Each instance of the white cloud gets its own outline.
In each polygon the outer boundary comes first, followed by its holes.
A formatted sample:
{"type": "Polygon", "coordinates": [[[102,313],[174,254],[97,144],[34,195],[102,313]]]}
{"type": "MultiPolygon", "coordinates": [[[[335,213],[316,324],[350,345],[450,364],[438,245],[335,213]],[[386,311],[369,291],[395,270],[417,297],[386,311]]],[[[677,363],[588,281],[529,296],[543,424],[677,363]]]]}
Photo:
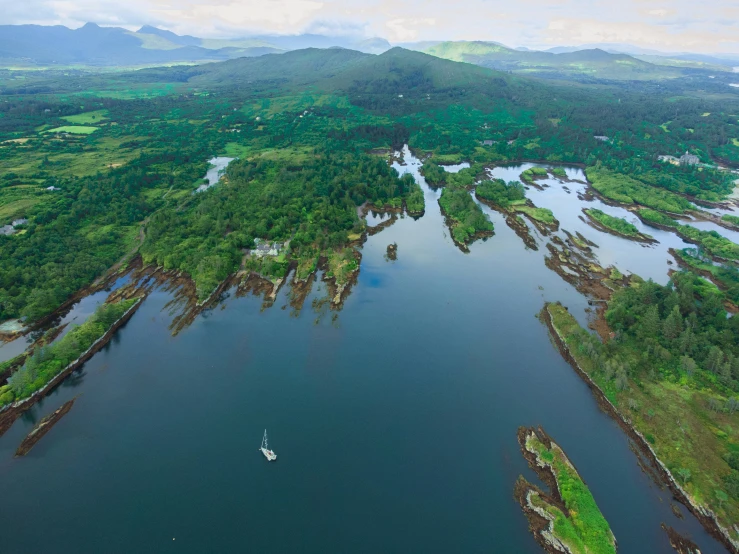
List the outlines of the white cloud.
{"type": "Polygon", "coordinates": [[[425,26],[434,26],[436,22],[434,18],[414,19],[398,18],[386,22],[385,25],[390,32],[388,39],[392,41],[398,41],[400,42],[416,40],[419,35],[418,27],[425,26]]]}
{"type": "Polygon", "coordinates": [[[681,24],[673,26],[653,25],[643,22],[605,22],[592,19],[560,19],[550,22],[548,29],[549,42],[557,44],[567,40],[573,44],[612,43],[625,43],[657,48],[662,48],[674,51],[739,51],[739,38],[732,32],[719,32],[715,29],[708,29],[705,25],[687,26],[681,24]]]}
{"type": "Polygon", "coordinates": [[[393,41],[434,40],[492,40],[515,46],[543,47],[561,44],[574,45],[590,42],[630,42],[664,49],[705,51],[739,51],[734,23],[739,15],[736,0],[711,0],[697,8],[694,0],[563,0],[556,2],[549,0],[458,0],[454,3],[424,0],[124,0],[1,0],[6,4],[0,12],[0,24],[36,23],[45,24],[61,24],[77,27],[88,21],[135,28],[143,24],[153,24],[176,32],[208,37],[231,37],[257,33],[276,33],[293,34],[303,32],[384,36],[393,41]]]}
{"type": "Polygon", "coordinates": [[[252,28],[262,28],[266,30],[288,32],[300,25],[308,25],[312,17],[325,5],[321,2],[310,0],[234,0],[226,3],[206,2],[178,2],[166,7],[156,8],[150,11],[154,15],[179,23],[186,23],[209,22],[211,26],[218,28],[237,28],[241,27],[252,28]]]}

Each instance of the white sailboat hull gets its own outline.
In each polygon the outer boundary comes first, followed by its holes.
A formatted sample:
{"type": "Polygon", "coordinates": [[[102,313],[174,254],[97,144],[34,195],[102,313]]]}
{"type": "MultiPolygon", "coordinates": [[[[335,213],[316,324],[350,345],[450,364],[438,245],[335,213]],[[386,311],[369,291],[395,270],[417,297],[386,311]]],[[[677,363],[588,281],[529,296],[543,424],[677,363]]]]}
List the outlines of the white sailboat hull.
{"type": "Polygon", "coordinates": [[[276,461],[277,457],[275,453],[267,448],[262,447],[259,449],[267,459],[269,461],[276,461]]]}

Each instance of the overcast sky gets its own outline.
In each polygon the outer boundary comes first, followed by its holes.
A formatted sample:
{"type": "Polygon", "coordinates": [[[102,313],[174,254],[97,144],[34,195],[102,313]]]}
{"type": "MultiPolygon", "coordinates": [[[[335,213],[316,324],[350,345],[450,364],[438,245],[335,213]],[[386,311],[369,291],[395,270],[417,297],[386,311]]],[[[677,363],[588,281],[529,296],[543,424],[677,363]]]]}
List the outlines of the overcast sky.
{"type": "Polygon", "coordinates": [[[47,25],[54,24],[78,27],[89,20],[103,25],[119,25],[133,29],[145,24],[154,25],[180,33],[206,37],[234,37],[257,33],[295,34],[302,32],[380,36],[394,42],[429,40],[494,40],[513,46],[545,47],[603,42],[621,42],[660,50],[706,52],[739,52],[739,0],[456,0],[450,1],[402,0],[11,0],[1,0],[0,24],[34,23],[47,25]]]}

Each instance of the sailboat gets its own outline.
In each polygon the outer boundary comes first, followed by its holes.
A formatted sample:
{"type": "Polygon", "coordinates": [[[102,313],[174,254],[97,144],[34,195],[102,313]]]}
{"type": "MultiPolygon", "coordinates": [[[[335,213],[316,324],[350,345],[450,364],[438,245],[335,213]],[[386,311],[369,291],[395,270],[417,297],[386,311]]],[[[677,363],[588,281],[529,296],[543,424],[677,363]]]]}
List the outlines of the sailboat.
{"type": "Polygon", "coordinates": [[[276,454],[268,448],[268,441],[266,428],[263,437],[262,443],[259,450],[264,454],[268,461],[275,461],[277,458],[276,454]]]}

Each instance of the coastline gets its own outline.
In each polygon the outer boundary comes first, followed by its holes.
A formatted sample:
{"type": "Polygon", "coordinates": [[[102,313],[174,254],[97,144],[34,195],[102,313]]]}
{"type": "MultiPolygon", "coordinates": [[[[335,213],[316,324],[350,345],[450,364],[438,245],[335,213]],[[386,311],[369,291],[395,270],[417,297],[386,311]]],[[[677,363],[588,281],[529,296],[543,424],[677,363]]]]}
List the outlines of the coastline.
{"type": "Polygon", "coordinates": [[[600,408],[614,419],[634,443],[641,453],[650,462],[663,483],[668,487],[678,501],[687,507],[700,522],[708,533],[721,542],[732,554],[739,554],[739,541],[732,538],[727,529],[718,522],[714,513],[710,510],[700,505],[696,504],[693,500],[674,478],[669,470],[656,454],[646,439],[620,412],[611,402],[599,386],[579,364],[571,352],[564,338],[554,324],[552,315],[549,309],[550,303],[546,303],[540,314],[541,318],[547,327],[556,346],[562,356],[586,383],[593,393],[600,408]]]}
{"type": "Polygon", "coordinates": [[[593,217],[588,211],[588,207],[581,210],[586,217],[586,223],[595,229],[608,234],[636,242],[647,244],[655,244],[659,242],[652,237],[639,232],[637,235],[629,235],[618,231],[607,226],[593,217]]]}
{"type": "Polygon", "coordinates": [[[75,360],[69,364],[45,385],[30,396],[16,401],[0,409],[0,437],[10,428],[17,418],[50,392],[75,370],[79,368],[92,358],[95,354],[107,345],[115,334],[117,330],[128,322],[141,305],[144,298],[140,298],[100,337],[84,352],[75,360]]]}

